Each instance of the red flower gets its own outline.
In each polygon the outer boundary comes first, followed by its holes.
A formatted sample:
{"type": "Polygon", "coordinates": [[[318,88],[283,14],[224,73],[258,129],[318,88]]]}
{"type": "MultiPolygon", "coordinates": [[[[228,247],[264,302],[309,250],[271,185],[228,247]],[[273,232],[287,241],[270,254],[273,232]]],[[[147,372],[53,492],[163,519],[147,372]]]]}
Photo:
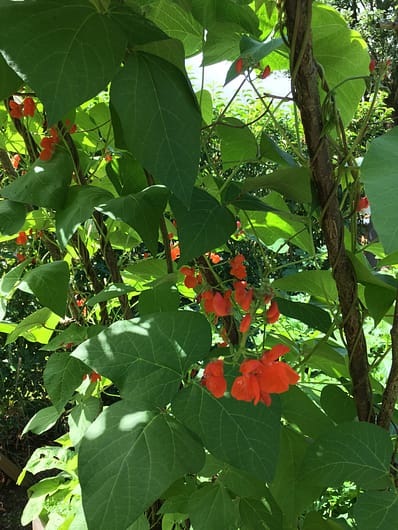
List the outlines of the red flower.
{"type": "Polygon", "coordinates": [[[246,268],[243,264],[245,257],[241,254],[237,254],[230,262],[231,267],[230,274],[241,280],[242,280],[246,279],[247,275],[246,268]]]}
{"type": "Polygon", "coordinates": [[[227,386],[223,371],[223,360],[211,361],[204,369],[204,374],[201,382],[217,399],[223,396],[226,390],[227,386]]]}
{"type": "Polygon", "coordinates": [[[214,294],[212,302],[213,307],[213,311],[217,316],[221,317],[229,315],[231,313],[232,305],[230,299],[231,293],[230,289],[224,293],[224,296],[217,292],[214,294]]]}
{"type": "Polygon", "coordinates": [[[28,240],[27,236],[25,232],[19,232],[19,233],[16,239],[16,244],[19,245],[26,245],[28,240]]]}
{"type": "Polygon", "coordinates": [[[97,381],[101,380],[101,375],[96,372],[97,371],[92,371],[89,377],[90,377],[91,382],[97,382],[97,381]]]}
{"type": "Polygon", "coordinates": [[[272,301],[270,306],[266,313],[267,321],[270,324],[277,322],[280,316],[280,314],[278,306],[276,301],[272,301]]]}
{"type": "Polygon", "coordinates": [[[74,134],[77,130],[77,126],[78,125],[74,124],[70,127],[69,132],[70,134],[74,134]]]}
{"type": "Polygon", "coordinates": [[[206,291],[201,294],[201,299],[205,300],[204,301],[204,309],[206,313],[214,313],[213,300],[214,294],[210,291],[206,291]]]}
{"type": "Polygon", "coordinates": [[[18,103],[12,100],[10,102],[9,100],[10,116],[16,119],[21,119],[22,117],[22,112],[23,108],[22,104],[18,104],[18,103]]]}
{"type": "Polygon", "coordinates": [[[26,258],[26,256],[22,254],[17,252],[16,255],[16,256],[18,263],[19,263],[23,262],[26,258]]]}
{"type": "Polygon", "coordinates": [[[210,260],[213,264],[216,264],[220,262],[222,258],[216,253],[210,252],[209,256],[210,260]]]}
{"type": "Polygon", "coordinates": [[[264,69],[260,75],[260,78],[263,79],[267,78],[270,74],[271,73],[271,69],[269,65],[267,65],[264,69]]]}
{"type": "Polygon", "coordinates": [[[369,64],[369,69],[370,73],[373,73],[375,71],[376,65],[377,64],[375,59],[372,59],[369,64]]]}
{"type": "Polygon", "coordinates": [[[23,102],[23,115],[25,116],[29,116],[33,117],[35,112],[36,106],[34,100],[30,97],[26,98],[25,98],[23,102]]]}
{"type": "Polygon", "coordinates": [[[180,257],[180,248],[178,244],[174,245],[172,245],[170,251],[171,249],[171,255],[172,261],[174,261],[180,257]]]}
{"type": "Polygon", "coordinates": [[[253,289],[246,290],[246,285],[247,285],[245,281],[241,281],[239,282],[234,282],[233,287],[234,285],[234,294],[236,303],[240,305],[240,306],[244,311],[248,311],[250,307],[253,297],[253,289]]]}
{"type": "Polygon", "coordinates": [[[251,322],[251,317],[250,313],[249,313],[245,315],[242,320],[239,327],[239,331],[242,333],[246,333],[249,330],[251,322]]]}
{"type": "Polygon", "coordinates": [[[243,66],[243,60],[244,59],[240,58],[236,61],[235,65],[235,69],[238,74],[240,74],[242,72],[243,66]]]}
{"type": "Polygon", "coordinates": [[[18,168],[21,158],[19,154],[14,154],[16,155],[12,156],[11,161],[12,166],[16,169],[18,168]]]}
{"type": "Polygon", "coordinates": [[[191,288],[195,288],[198,284],[202,283],[202,278],[200,273],[199,272],[196,276],[195,274],[195,270],[192,268],[184,266],[185,267],[181,267],[180,272],[186,276],[184,280],[184,283],[186,287],[191,288]]]}
{"type": "Polygon", "coordinates": [[[359,199],[356,210],[358,212],[369,207],[369,201],[367,197],[365,196],[359,199]]]}
{"type": "Polygon", "coordinates": [[[50,130],[50,137],[45,137],[41,140],[40,144],[43,149],[39,156],[40,159],[45,161],[50,160],[54,152],[56,143],[59,143],[59,137],[56,130],[53,126],[50,130]]]}
{"type": "Polygon", "coordinates": [[[247,401],[253,401],[255,405],[260,401],[269,406],[271,403],[271,393],[282,393],[288,390],[290,384],[296,384],[299,379],[298,375],[290,366],[283,362],[278,361],[279,357],[288,352],[289,348],[281,344],[264,353],[260,360],[247,360],[242,363],[240,367],[240,372],[244,375],[236,377],[231,390],[231,394],[235,399],[247,401]]]}
{"type": "Polygon", "coordinates": [[[261,386],[267,393],[282,393],[287,391],[290,385],[296,384],[299,379],[299,376],[287,363],[277,360],[289,351],[289,347],[280,344],[275,346],[270,350],[264,353],[260,360],[263,366],[261,379],[263,380],[261,386]]]}

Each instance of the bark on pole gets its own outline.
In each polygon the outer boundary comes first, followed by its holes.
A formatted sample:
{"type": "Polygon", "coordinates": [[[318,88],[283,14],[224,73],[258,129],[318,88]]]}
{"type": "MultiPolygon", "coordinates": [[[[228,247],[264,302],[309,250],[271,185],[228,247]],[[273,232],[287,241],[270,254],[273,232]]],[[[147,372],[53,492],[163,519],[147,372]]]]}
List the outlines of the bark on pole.
{"type": "Polygon", "coordinates": [[[342,317],[342,325],[349,355],[349,366],[358,417],[361,421],[374,421],[372,406],[372,392],[370,387],[366,342],[363,330],[363,320],[359,304],[355,273],[344,246],[344,226],[337,195],[337,187],[327,137],[323,134],[324,126],[318,86],[319,77],[317,64],[314,58],[312,46],[311,27],[312,0],[285,0],[283,6],[290,50],[290,67],[292,74],[292,84],[294,99],[300,110],[309,156],[313,182],[321,209],[321,225],[328,251],[329,258],[337,288],[342,317]]]}

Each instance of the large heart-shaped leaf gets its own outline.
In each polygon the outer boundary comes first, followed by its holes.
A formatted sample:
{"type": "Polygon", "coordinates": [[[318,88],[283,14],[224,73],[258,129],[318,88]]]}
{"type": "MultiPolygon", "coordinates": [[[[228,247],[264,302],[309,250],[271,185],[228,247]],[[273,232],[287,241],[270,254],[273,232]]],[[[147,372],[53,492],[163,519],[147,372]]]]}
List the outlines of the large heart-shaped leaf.
{"type": "Polygon", "coordinates": [[[79,450],[79,477],[82,490],[83,504],[88,527],[100,530],[108,530],[112,528],[127,528],[177,479],[188,473],[194,473],[200,470],[204,463],[204,450],[183,426],[165,414],[156,414],[151,411],[138,411],[131,407],[131,403],[119,402],[105,409],[86,433],[79,450]]]}
{"type": "Polygon", "coordinates": [[[117,24],[108,16],[101,14],[88,2],[81,0],[73,0],[61,3],[54,0],[38,0],[34,2],[3,2],[0,8],[0,49],[7,60],[28,85],[34,89],[45,106],[49,123],[54,124],[69,111],[104,89],[119,68],[127,42],[127,37],[117,24]]]}
{"type": "Polygon", "coordinates": [[[271,481],[275,471],[279,448],[280,408],[278,400],[274,399],[271,407],[267,407],[261,404],[255,407],[252,403],[248,403],[229,398],[216,399],[202,386],[194,384],[178,394],[172,405],[175,416],[179,419],[201,438],[205,446],[215,457],[249,473],[264,481],[271,481]]]}
{"type": "Polygon", "coordinates": [[[364,157],[361,167],[361,178],[365,185],[366,192],[370,200],[372,217],[377,232],[386,252],[390,253],[398,249],[398,211],[396,198],[398,191],[398,187],[396,175],[396,169],[398,165],[398,152],[397,148],[398,138],[398,126],[383,135],[373,140],[367,152],[364,157]]]}
{"type": "Polygon", "coordinates": [[[391,530],[396,526],[398,518],[398,496],[396,491],[389,491],[372,491],[361,493],[354,507],[354,514],[359,530],[391,530]]]}
{"type": "Polygon", "coordinates": [[[20,203],[12,201],[6,200],[0,200],[0,233],[9,235],[14,234],[19,231],[19,230],[24,224],[27,211],[24,205],[20,203]]]}
{"type": "Polygon", "coordinates": [[[57,149],[52,158],[48,161],[43,161],[39,159],[33,164],[29,168],[25,175],[21,175],[14,181],[0,191],[1,196],[17,202],[57,209],[62,208],[65,202],[67,195],[67,190],[71,180],[73,168],[73,164],[70,155],[65,152],[57,149]]]}
{"type": "Polygon", "coordinates": [[[11,69],[3,57],[0,52],[0,100],[7,98],[13,94],[23,83],[22,79],[11,69]]]}
{"type": "Polygon", "coordinates": [[[389,434],[378,426],[364,422],[346,422],[333,428],[314,443],[309,449],[305,457],[301,471],[301,476],[303,480],[312,482],[316,485],[327,487],[340,486],[343,482],[349,480],[355,482],[359,487],[374,490],[388,488],[391,482],[389,476],[391,457],[393,449],[389,434]]]}
{"type": "Polygon", "coordinates": [[[189,204],[193,186],[198,170],[200,143],[201,114],[188,80],[176,66],[157,56],[141,52],[129,55],[123,68],[113,80],[111,90],[111,101],[115,131],[121,129],[124,142],[130,151],[153,176],[157,180],[171,189],[185,204],[189,204]]]}
{"type": "Polygon", "coordinates": [[[186,208],[182,202],[174,196],[170,201],[173,212],[176,218],[180,243],[181,255],[181,261],[185,263],[206,252],[224,244],[228,238],[236,229],[236,223],[233,214],[224,206],[220,205],[216,199],[202,189],[194,188],[192,196],[192,200],[190,209],[186,208]]]}
{"type": "Polygon", "coordinates": [[[119,388],[123,397],[137,403],[154,406],[165,406],[177,392],[182,378],[193,362],[203,358],[210,349],[211,341],[210,328],[205,318],[201,314],[190,312],[162,312],[129,321],[118,321],[98,335],[83,343],[71,354],[101,374],[111,379],[119,388]]]}
{"type": "Polygon", "coordinates": [[[101,188],[93,186],[73,186],[68,191],[67,198],[64,207],[56,212],[56,228],[58,240],[64,248],[69,240],[80,224],[90,217],[95,207],[113,197],[111,193],[101,188]]]}
{"type": "Polygon", "coordinates": [[[45,387],[52,402],[57,411],[61,411],[65,405],[72,396],[75,390],[82,383],[82,378],[87,372],[87,367],[79,360],[70,356],[69,352],[56,352],[52,354],[47,362],[43,377],[45,387]]]}
{"type": "Polygon", "coordinates": [[[23,278],[23,282],[19,285],[19,289],[34,293],[37,297],[42,305],[47,307],[57,314],[63,317],[65,316],[67,296],[69,281],[69,269],[68,264],[64,261],[57,261],[41,265],[27,272],[23,278]]]}
{"type": "MultiPolygon", "coordinates": [[[[364,80],[360,79],[348,79],[358,76],[369,76],[369,56],[365,42],[358,32],[349,29],[345,20],[338,12],[329,6],[314,3],[312,15],[312,33],[314,53],[316,59],[323,67],[328,85],[332,89],[340,85],[335,91],[336,104],[344,124],[348,124],[351,120],[366,88],[364,80]]],[[[320,96],[324,97],[323,89],[320,96]]]]}
{"type": "Polygon", "coordinates": [[[121,219],[137,231],[152,254],[156,256],[159,230],[159,223],[164,210],[166,206],[169,193],[167,189],[163,186],[151,186],[135,194],[119,197],[109,201],[97,208],[100,211],[114,218],[121,219]]]}

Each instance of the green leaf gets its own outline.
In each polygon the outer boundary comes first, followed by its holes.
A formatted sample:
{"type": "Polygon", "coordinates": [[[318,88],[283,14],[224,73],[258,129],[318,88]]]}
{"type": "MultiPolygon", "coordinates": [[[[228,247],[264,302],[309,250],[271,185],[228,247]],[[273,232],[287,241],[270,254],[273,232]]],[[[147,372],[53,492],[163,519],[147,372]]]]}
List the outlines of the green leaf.
{"type": "Polygon", "coordinates": [[[280,298],[275,298],[281,313],[285,316],[296,319],[306,324],[313,329],[317,329],[325,333],[328,332],[332,324],[331,318],[328,312],[313,304],[300,302],[295,302],[280,298]]]}
{"type": "Polygon", "coordinates": [[[283,513],[283,524],[278,528],[295,528],[297,525],[297,516],[303,512],[309,502],[317,498],[321,492],[321,488],[317,487],[314,489],[311,483],[305,483],[302,479],[300,472],[301,463],[308,448],[309,444],[308,438],[289,427],[282,427],[280,443],[280,452],[274,479],[270,487],[271,492],[275,500],[283,513]],[[286,494],[286,488],[289,488],[289,495],[286,494]]]}
{"type": "Polygon", "coordinates": [[[322,340],[309,340],[302,343],[303,354],[307,360],[306,363],[311,367],[321,371],[330,377],[338,379],[342,377],[349,378],[348,363],[348,355],[346,350],[336,343],[330,341],[326,343],[322,340]]]}
{"type": "Polygon", "coordinates": [[[158,246],[159,223],[164,210],[166,206],[169,193],[167,189],[163,186],[151,186],[136,194],[119,197],[109,201],[97,208],[100,211],[114,218],[121,219],[137,231],[152,254],[156,255],[158,246]]]}
{"type": "Polygon", "coordinates": [[[100,399],[90,396],[84,399],[71,410],[68,418],[69,434],[72,443],[75,448],[77,448],[85,433],[100,412],[100,399]]]}
{"type": "Polygon", "coordinates": [[[381,287],[374,285],[369,284],[365,286],[365,297],[366,305],[369,311],[370,316],[374,319],[375,325],[376,327],[386,314],[391,307],[394,301],[395,297],[395,293],[387,288],[381,287]]]}
{"type": "Polygon", "coordinates": [[[41,348],[41,350],[46,351],[54,351],[58,349],[63,348],[68,344],[78,344],[82,342],[88,338],[98,333],[102,330],[104,326],[98,325],[82,326],[72,322],[67,328],[62,331],[55,337],[46,345],[41,348]]]}
{"type": "Polygon", "coordinates": [[[265,482],[256,479],[250,474],[225,464],[221,472],[218,477],[218,481],[222,482],[227,489],[231,491],[236,495],[240,497],[257,497],[261,498],[266,496],[268,491],[265,482]]]}
{"type": "Polygon", "coordinates": [[[335,422],[338,423],[354,420],[357,416],[357,415],[354,399],[346,393],[341,387],[334,385],[327,385],[322,389],[320,403],[327,415],[335,422]]]}
{"type": "Polygon", "coordinates": [[[61,412],[66,404],[72,396],[76,388],[80,386],[83,376],[88,373],[87,367],[83,363],[66,352],[56,352],[51,354],[46,365],[43,376],[45,386],[49,396],[55,408],[61,412]]]}
{"type": "Polygon", "coordinates": [[[359,530],[392,530],[396,525],[398,518],[398,494],[394,491],[369,491],[360,494],[358,499],[354,506],[354,514],[359,530]]]}
{"type": "Polygon", "coordinates": [[[46,498],[49,494],[54,493],[59,487],[62,478],[54,477],[44,479],[30,487],[30,496],[21,516],[21,524],[25,526],[38,517],[43,509],[46,498]]]}
{"type": "Polygon", "coordinates": [[[24,275],[23,280],[18,287],[23,291],[32,292],[39,300],[42,305],[48,308],[61,317],[65,316],[67,297],[69,282],[69,269],[68,264],[64,261],[56,261],[41,265],[29,271],[24,275]]]}
{"type": "Polygon", "coordinates": [[[303,530],[342,530],[342,527],[337,522],[330,520],[325,520],[319,512],[311,512],[306,515],[304,523],[303,530]]]}
{"type": "Polygon", "coordinates": [[[60,317],[47,308],[42,308],[32,313],[27,317],[21,321],[9,335],[5,344],[9,344],[13,342],[21,335],[31,342],[39,342],[43,344],[47,344],[59,321],[60,317]]]}
{"type": "Polygon", "coordinates": [[[91,216],[95,207],[113,198],[111,193],[101,188],[88,185],[86,186],[72,186],[68,191],[66,201],[62,209],[58,209],[55,216],[57,237],[63,248],[65,248],[70,238],[80,225],[91,216]]]}
{"type": "Polygon", "coordinates": [[[107,286],[101,291],[97,294],[93,296],[86,301],[86,305],[92,307],[98,303],[112,299],[122,295],[131,293],[136,291],[135,287],[123,284],[112,284],[107,286]]]}
{"type": "Polygon", "coordinates": [[[152,175],[157,180],[164,184],[186,204],[190,201],[192,190],[198,171],[201,117],[191,86],[181,71],[170,63],[158,57],[140,52],[129,56],[120,72],[112,82],[111,93],[111,105],[123,135],[124,141],[131,152],[152,175]]]}
{"type": "Polygon", "coordinates": [[[288,207],[282,197],[277,192],[271,192],[262,200],[266,205],[270,206],[275,210],[280,210],[276,212],[272,211],[264,213],[251,214],[250,218],[251,224],[248,220],[244,226],[245,231],[252,233],[267,245],[271,246],[279,239],[289,240],[296,245],[311,255],[314,253],[313,240],[306,225],[302,222],[297,220],[298,216],[291,214],[288,207]]]}
{"type": "Polygon", "coordinates": [[[245,162],[254,161],[257,159],[258,149],[256,138],[248,126],[243,122],[236,118],[224,118],[222,124],[217,125],[216,132],[221,141],[221,154],[224,171],[245,162]]]}
{"type": "Polygon", "coordinates": [[[0,52],[0,100],[4,100],[16,92],[23,84],[22,80],[16,73],[7,63],[4,58],[0,52]]]}
{"type": "MultiPolygon", "coordinates": [[[[298,169],[297,163],[292,156],[292,155],[282,150],[274,139],[267,134],[267,129],[264,129],[261,134],[260,147],[260,151],[261,157],[274,162],[282,166],[295,167],[298,169]]],[[[308,184],[310,178],[308,170],[308,184]]],[[[304,168],[299,168],[300,169],[306,169],[304,168]]]]}
{"type": "Polygon", "coordinates": [[[290,386],[288,391],[281,395],[282,407],[282,415],[292,424],[297,425],[303,434],[315,438],[329,431],[333,428],[333,423],[323,412],[301,389],[296,386],[290,386]]]}
{"type": "Polygon", "coordinates": [[[169,38],[161,29],[150,20],[146,18],[136,11],[124,5],[113,5],[110,12],[110,16],[126,34],[128,38],[128,44],[131,48],[153,42],[154,41],[158,41],[165,45],[169,38]]]}
{"type": "Polygon", "coordinates": [[[282,527],[282,513],[274,501],[271,505],[266,499],[259,500],[252,498],[241,498],[239,501],[240,525],[240,530],[280,530],[282,527]]]}
{"type": "Polygon", "coordinates": [[[202,47],[203,29],[199,23],[195,20],[190,12],[184,9],[176,3],[170,0],[158,0],[149,11],[148,17],[166,33],[172,38],[180,40],[184,46],[186,56],[191,56],[196,54],[202,47]]]}
{"type": "Polygon", "coordinates": [[[316,485],[327,487],[339,487],[345,480],[354,482],[360,487],[366,489],[381,489],[388,488],[391,483],[389,474],[391,457],[393,449],[389,434],[378,426],[364,422],[351,422],[338,425],[316,440],[306,454],[301,471],[303,480],[311,481],[316,485]]]}
{"type": "Polygon", "coordinates": [[[324,299],[331,302],[335,302],[337,299],[337,290],[331,271],[325,270],[310,270],[308,271],[304,271],[281,278],[278,279],[273,282],[273,287],[290,292],[305,292],[319,299],[324,299]]]}
{"type": "MultiPolygon", "coordinates": [[[[244,64],[252,66],[259,62],[274,51],[284,46],[283,40],[279,37],[267,42],[261,42],[243,34],[240,41],[240,56],[243,60],[244,64]]],[[[225,81],[224,86],[239,75],[236,70],[236,60],[228,70],[225,81]]]]}
{"type": "Polygon", "coordinates": [[[302,203],[310,203],[312,200],[312,196],[310,180],[310,173],[307,168],[298,167],[294,168],[282,168],[270,173],[246,179],[242,184],[243,191],[256,191],[260,189],[271,189],[277,191],[287,198],[302,203]]]}
{"type": "MultiPolygon", "coordinates": [[[[313,4],[312,17],[312,35],[314,54],[316,59],[321,65],[324,70],[329,88],[334,91],[337,107],[340,112],[344,125],[348,124],[352,119],[366,87],[363,79],[350,80],[351,77],[362,76],[367,77],[369,73],[369,56],[365,42],[358,32],[349,29],[345,20],[337,11],[330,7],[319,4],[313,4]],[[343,81],[347,81],[335,90],[333,89],[343,81]]],[[[320,89],[321,97],[325,97],[323,89],[320,89]]]]}
{"type": "Polygon", "coordinates": [[[143,513],[134,523],[127,528],[127,530],[150,530],[150,526],[147,517],[143,513]]]}
{"type": "Polygon", "coordinates": [[[53,0],[38,0],[34,2],[8,3],[0,8],[0,47],[7,60],[22,77],[27,84],[34,89],[45,107],[49,124],[54,124],[68,112],[104,89],[119,68],[126,47],[127,39],[123,31],[109,16],[100,14],[87,2],[75,0],[63,4],[53,0]]]}
{"type": "Polygon", "coordinates": [[[203,122],[208,126],[213,120],[213,106],[212,97],[211,93],[207,90],[199,90],[196,94],[199,105],[201,110],[203,122]]]}
{"type": "Polygon", "coordinates": [[[223,529],[228,530],[234,530],[236,527],[236,508],[230,496],[221,483],[217,482],[213,484],[207,484],[192,494],[189,500],[188,507],[189,517],[195,530],[219,530],[221,524],[223,529]]]}
{"type": "Polygon", "coordinates": [[[140,192],[148,185],[145,173],[140,163],[128,152],[122,152],[118,158],[114,157],[111,162],[106,165],[106,171],[107,175],[113,184],[119,195],[127,195],[140,192]]]}
{"type": "Polygon", "coordinates": [[[138,309],[140,316],[142,316],[157,312],[168,312],[177,311],[180,303],[180,297],[177,288],[169,283],[164,283],[142,292],[139,299],[138,309]]]}
{"type": "Polygon", "coordinates": [[[386,252],[389,253],[398,250],[398,210],[394,199],[398,190],[398,186],[396,176],[396,168],[398,164],[398,151],[396,147],[398,140],[398,127],[396,127],[372,141],[368,150],[364,157],[361,167],[361,179],[364,183],[371,206],[372,220],[386,252]]]}
{"type": "Polygon", "coordinates": [[[88,526],[99,530],[107,530],[111,528],[126,528],[131,524],[178,478],[187,473],[196,473],[204,464],[204,450],[182,425],[163,413],[159,414],[148,411],[136,411],[129,403],[119,402],[105,409],[88,430],[79,448],[79,475],[82,491],[83,504],[88,526]]]}
{"type": "MultiPolygon", "coordinates": [[[[69,154],[59,149],[57,149],[52,157],[49,161],[43,161],[39,159],[31,165],[25,175],[21,175],[14,181],[0,191],[1,195],[13,201],[56,209],[62,208],[66,200],[68,187],[70,183],[73,169],[73,164],[69,154]]],[[[1,8],[0,10],[0,19],[1,17],[1,8]]]]}
{"type": "Polygon", "coordinates": [[[231,61],[235,60],[239,53],[240,32],[241,30],[240,24],[221,21],[219,21],[211,25],[208,31],[203,49],[203,66],[207,66],[221,62],[226,60],[231,61]]]}
{"type": "Polygon", "coordinates": [[[7,200],[0,200],[0,233],[7,235],[11,235],[17,233],[22,227],[25,221],[27,211],[24,205],[18,202],[7,200]]]}
{"type": "Polygon", "coordinates": [[[181,253],[181,262],[186,263],[204,253],[224,244],[230,235],[234,233],[236,229],[236,224],[234,216],[226,207],[219,204],[217,200],[205,191],[195,187],[192,194],[192,200],[190,209],[187,209],[183,203],[175,197],[171,198],[170,204],[177,222],[181,253]]]}
{"type": "Polygon", "coordinates": [[[262,404],[255,407],[252,403],[248,403],[229,398],[216,399],[202,386],[194,384],[179,393],[172,403],[172,408],[174,415],[202,439],[204,445],[215,457],[251,474],[260,480],[265,481],[271,480],[274,475],[279,448],[280,413],[278,399],[273,399],[272,407],[267,407],[262,404]]]}
{"type": "Polygon", "coordinates": [[[55,424],[59,417],[61,413],[53,406],[49,406],[38,411],[29,421],[22,431],[22,435],[23,435],[30,431],[36,434],[41,434],[45,432],[49,429],[55,424]]]}
{"type": "Polygon", "coordinates": [[[203,358],[211,347],[211,335],[209,325],[201,314],[190,312],[174,312],[172,313],[157,313],[133,320],[116,322],[98,335],[81,344],[72,354],[96,371],[112,380],[119,389],[123,397],[137,403],[160,407],[165,406],[177,392],[182,378],[193,362],[203,358]]]}

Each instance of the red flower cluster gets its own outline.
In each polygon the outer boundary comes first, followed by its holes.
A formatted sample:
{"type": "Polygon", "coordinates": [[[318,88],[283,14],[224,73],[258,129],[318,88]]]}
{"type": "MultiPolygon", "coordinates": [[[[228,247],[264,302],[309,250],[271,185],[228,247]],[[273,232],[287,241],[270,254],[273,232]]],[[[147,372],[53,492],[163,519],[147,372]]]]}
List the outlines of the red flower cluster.
{"type": "Polygon", "coordinates": [[[29,97],[24,99],[22,103],[17,103],[16,101],[12,100],[9,101],[10,113],[11,117],[16,119],[20,119],[24,116],[29,116],[33,117],[35,112],[36,106],[34,100],[29,97]]]}
{"type": "MultiPolygon", "coordinates": [[[[237,377],[234,382],[231,389],[231,396],[238,400],[250,402],[253,401],[256,406],[260,401],[268,406],[271,404],[271,394],[279,394],[287,391],[290,385],[296,384],[299,379],[299,375],[287,364],[278,359],[288,352],[289,348],[281,344],[273,347],[271,350],[264,352],[260,359],[249,359],[242,362],[240,366],[240,371],[242,375],[237,377]]],[[[226,390],[227,386],[223,371],[223,360],[218,360],[209,363],[204,370],[204,375],[201,382],[215,397],[219,398],[223,396],[226,390]]]]}
{"type": "Polygon", "coordinates": [[[202,283],[202,277],[200,273],[199,272],[196,276],[195,271],[195,269],[193,268],[188,267],[184,266],[185,267],[181,267],[180,272],[185,275],[184,283],[186,287],[191,288],[195,288],[197,285],[202,283]]]}
{"type": "Polygon", "coordinates": [[[50,130],[50,137],[45,137],[41,140],[40,144],[43,149],[40,154],[39,157],[41,160],[46,161],[50,160],[52,157],[56,146],[59,142],[59,137],[56,129],[53,126],[50,130]]]}
{"type": "Polygon", "coordinates": [[[242,280],[246,279],[247,275],[246,268],[243,264],[245,260],[245,256],[241,255],[243,254],[237,254],[230,262],[231,268],[230,273],[233,277],[234,276],[240,280],[242,280]]]}
{"type": "Polygon", "coordinates": [[[377,64],[375,59],[372,59],[369,64],[369,69],[370,73],[373,73],[375,71],[376,65],[377,64]]]}

